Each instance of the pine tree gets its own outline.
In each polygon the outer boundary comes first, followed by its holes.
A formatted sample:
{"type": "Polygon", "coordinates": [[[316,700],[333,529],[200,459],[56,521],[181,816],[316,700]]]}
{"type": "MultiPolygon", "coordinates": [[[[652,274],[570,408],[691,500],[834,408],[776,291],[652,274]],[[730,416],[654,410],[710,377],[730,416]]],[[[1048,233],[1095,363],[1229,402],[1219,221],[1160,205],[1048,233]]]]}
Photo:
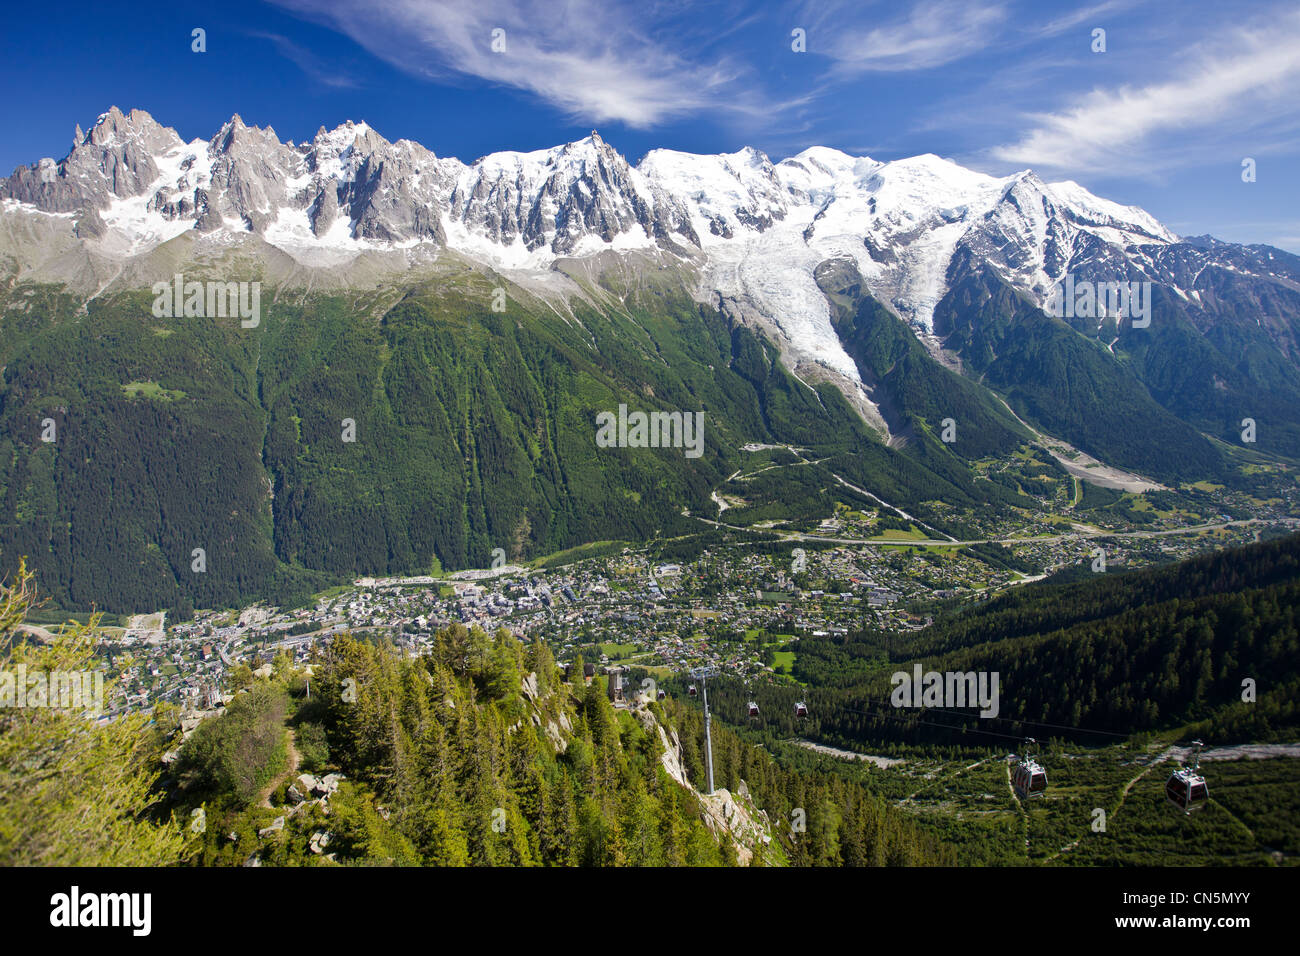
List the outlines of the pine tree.
{"type": "MultiPolygon", "coordinates": [[[[158,777],[160,751],[147,731],[148,715],[137,714],[98,726],[83,713],[46,708],[0,708],[0,864],[7,866],[164,866],[177,864],[185,851],[182,825],[158,812],[154,787],[158,777]]],[[[94,616],[87,624],[63,630],[50,645],[9,643],[35,602],[36,590],[33,576],[22,562],[10,582],[0,588],[0,646],[10,645],[0,660],[0,670],[11,671],[22,662],[30,674],[40,671],[86,671],[96,669],[93,634],[100,617],[94,616]]],[[[106,698],[112,685],[105,680],[106,698]]]]}

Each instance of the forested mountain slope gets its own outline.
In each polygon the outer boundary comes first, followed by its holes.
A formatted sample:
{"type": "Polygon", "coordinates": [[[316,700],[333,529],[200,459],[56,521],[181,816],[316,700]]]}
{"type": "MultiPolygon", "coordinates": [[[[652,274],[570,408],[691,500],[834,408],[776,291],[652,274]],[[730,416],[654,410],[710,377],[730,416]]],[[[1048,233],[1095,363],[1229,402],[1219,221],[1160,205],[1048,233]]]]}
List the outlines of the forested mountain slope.
{"type": "MultiPolygon", "coordinates": [[[[811,683],[810,688],[751,687],[764,711],[759,736],[780,739],[795,734],[858,746],[876,741],[989,744],[1021,734],[1086,743],[1190,725],[1213,741],[1291,739],[1300,723],[1300,536],[1294,536],[1204,555],[1177,564],[1125,573],[1110,572],[1063,584],[1049,580],[1013,589],[979,608],[959,612],[908,638],[865,632],[843,636],[800,639],[794,677],[811,683]],[[999,673],[1000,709],[996,719],[979,719],[974,709],[930,711],[891,707],[892,674],[911,673],[918,664],[923,671],[999,673]],[[790,716],[794,700],[808,698],[811,718],[801,725],[790,716]],[[1244,700],[1246,680],[1253,681],[1254,700],[1244,700]]],[[[719,712],[741,723],[746,690],[733,682],[722,682],[710,695],[719,712]]]]}

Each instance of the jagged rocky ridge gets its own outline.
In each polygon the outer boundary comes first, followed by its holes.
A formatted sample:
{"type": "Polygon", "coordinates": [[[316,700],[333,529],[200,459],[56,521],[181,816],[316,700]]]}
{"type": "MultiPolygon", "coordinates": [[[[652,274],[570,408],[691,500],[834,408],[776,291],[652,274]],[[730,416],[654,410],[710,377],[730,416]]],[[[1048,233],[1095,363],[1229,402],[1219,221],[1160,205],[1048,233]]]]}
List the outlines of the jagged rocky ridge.
{"type": "MultiPolygon", "coordinates": [[[[998,179],[929,154],[885,163],[817,146],[776,163],[752,147],[720,156],[653,150],[634,166],[597,135],[544,151],[495,153],[468,164],[404,139],[391,143],[365,124],[349,122],[299,145],[233,117],[210,140],[187,142],[143,111],[112,108],[85,133],[78,127],[68,156],[20,168],[0,184],[5,217],[56,216],[95,254],[119,260],[139,257],[187,232],[216,242],[254,235],[309,268],[377,249],[452,252],[513,275],[536,274],[603,253],[669,257],[693,276],[695,296],[774,339],[795,376],[836,383],[867,421],[889,434],[869,385],[837,336],[815,270],[830,259],[851,261],[870,295],[910,324],[933,353],[952,365],[968,359],[935,312],[951,313],[953,290],[990,275],[1041,308],[1064,275],[1096,281],[1151,281],[1213,349],[1228,349],[1202,385],[1221,391],[1250,389],[1251,374],[1233,381],[1231,351],[1266,343],[1279,354],[1284,379],[1293,380],[1300,356],[1300,258],[1270,247],[1181,239],[1146,212],[1098,198],[1073,182],[1046,183],[1029,170],[998,179]]],[[[1078,330],[1098,337],[1104,332],[1101,318],[1075,323],[1078,330]]]]}
{"type": "Polygon", "coordinates": [[[967,250],[1040,298],[1068,270],[1140,271],[1191,296],[1201,267],[1211,263],[1261,277],[1296,280],[1295,258],[1268,249],[1219,243],[1185,243],[1144,211],[1099,199],[1072,182],[1046,184],[1030,171],[996,179],[931,155],[883,163],[818,146],[775,164],[756,149],[709,157],[655,149],[634,167],[596,134],[575,143],[529,153],[497,152],[468,165],[405,139],[392,144],[364,123],[346,123],[303,144],[282,143],[272,128],[249,127],[236,115],[209,140],[187,143],[144,111],[112,108],[84,134],[78,126],[69,155],[20,168],[0,184],[0,196],[45,213],[72,214],[82,236],[125,233],[135,253],[188,229],[248,231],[301,256],[314,244],[429,242],[484,256],[496,265],[546,267],[552,259],[607,250],[661,247],[672,251],[716,253],[717,291],[725,296],[739,257],[730,247],[743,248],[766,267],[782,255],[806,251],[821,261],[836,253],[850,254],[878,294],[903,316],[927,328],[956,250],[967,250]]]}

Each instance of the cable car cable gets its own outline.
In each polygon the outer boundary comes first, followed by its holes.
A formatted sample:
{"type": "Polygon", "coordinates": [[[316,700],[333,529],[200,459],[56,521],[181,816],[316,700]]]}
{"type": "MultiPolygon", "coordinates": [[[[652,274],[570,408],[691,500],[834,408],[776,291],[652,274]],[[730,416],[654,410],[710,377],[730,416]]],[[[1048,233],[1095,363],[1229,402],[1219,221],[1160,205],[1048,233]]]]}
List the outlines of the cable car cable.
{"type": "MultiPolygon", "coordinates": [[[[1010,717],[981,717],[980,720],[991,720],[1001,722],[1008,722],[1034,726],[1076,731],[1089,734],[1111,736],[1127,739],[1130,735],[1084,728],[1067,725],[1061,725],[1010,717]]],[[[933,710],[963,716],[962,712],[939,707],[926,707],[922,709],[933,710]]]]}
{"type": "Polygon", "coordinates": [[[986,731],[954,725],[938,723],[900,715],[847,709],[843,709],[843,712],[881,719],[893,720],[910,725],[924,725],[957,732],[975,734],[1019,741],[1024,739],[1023,735],[1009,735],[991,731],[986,731]]]}
{"type": "MultiPolygon", "coordinates": [[[[1024,734],[1009,735],[992,731],[976,730],[959,726],[941,724],[915,719],[909,720],[878,713],[861,711],[845,707],[839,707],[838,712],[888,719],[897,719],[904,723],[919,724],[952,730],[1020,741],[1024,739],[1024,734]]],[[[982,717],[978,719],[1072,731],[1080,734],[1115,737],[1121,739],[1128,739],[1131,735],[1085,728],[1069,725],[1062,725],[1011,717],[982,717]]],[[[938,707],[923,707],[922,710],[928,710],[960,716],[968,716],[959,711],[938,707]]],[[[748,680],[741,680],[747,695],[748,693],[748,680]]]]}

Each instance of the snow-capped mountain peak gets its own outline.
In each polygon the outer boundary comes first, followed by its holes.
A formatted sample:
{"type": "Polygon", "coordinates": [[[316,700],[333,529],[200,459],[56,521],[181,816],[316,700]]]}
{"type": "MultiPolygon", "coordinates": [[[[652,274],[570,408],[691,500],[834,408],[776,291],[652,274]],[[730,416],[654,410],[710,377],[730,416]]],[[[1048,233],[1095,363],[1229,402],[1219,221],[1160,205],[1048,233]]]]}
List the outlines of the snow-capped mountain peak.
{"type": "Polygon", "coordinates": [[[250,126],[236,114],[209,139],[189,143],[141,110],[105,112],[62,160],[44,159],[0,181],[5,215],[56,216],[99,256],[120,259],[138,256],[187,232],[222,240],[252,233],[309,267],[334,266],[368,250],[425,248],[435,257],[446,248],[499,269],[546,271],[560,260],[606,252],[668,254],[689,265],[698,276],[697,297],[727,309],[734,319],[759,325],[780,344],[795,374],[835,379],[870,420],[872,405],[831,324],[827,302],[813,275],[827,259],[852,260],[868,291],[923,333],[932,332],[934,311],[948,291],[954,262],[980,262],[1040,302],[1068,270],[1118,276],[1165,268],[1174,287],[1185,280],[1190,261],[1161,266],[1160,250],[1181,240],[1145,211],[1099,198],[1074,182],[1045,183],[1029,169],[999,179],[930,153],[884,162],[817,145],[775,163],[757,148],[707,156],[655,148],[633,166],[595,131],[578,141],[529,152],[502,151],[466,163],[409,140],[388,141],[365,122],[345,122],[302,143],[281,142],[273,129],[250,126]]]}
{"type": "Polygon", "coordinates": [[[347,121],[300,144],[281,142],[271,127],[250,126],[236,114],[208,141],[187,144],[140,109],[124,114],[115,107],[100,116],[65,159],[21,168],[0,186],[2,195],[36,211],[75,214],[80,235],[120,254],[135,255],[190,228],[200,233],[253,232],[307,262],[314,247],[359,252],[373,244],[446,246],[514,268],[547,268],[556,257],[656,247],[734,258],[736,245],[808,256],[849,254],[881,297],[906,318],[924,327],[944,286],[945,271],[959,243],[986,252],[1029,288],[1041,287],[1070,263],[1079,235],[1115,248],[1177,241],[1177,237],[1144,211],[1102,200],[1073,182],[1046,184],[1028,170],[999,180],[930,153],[884,163],[816,145],[777,163],[752,146],[728,154],[698,155],[656,148],[634,167],[594,131],[583,139],[534,152],[497,152],[468,163],[441,157],[409,139],[391,143],[366,123],[347,121]]]}

